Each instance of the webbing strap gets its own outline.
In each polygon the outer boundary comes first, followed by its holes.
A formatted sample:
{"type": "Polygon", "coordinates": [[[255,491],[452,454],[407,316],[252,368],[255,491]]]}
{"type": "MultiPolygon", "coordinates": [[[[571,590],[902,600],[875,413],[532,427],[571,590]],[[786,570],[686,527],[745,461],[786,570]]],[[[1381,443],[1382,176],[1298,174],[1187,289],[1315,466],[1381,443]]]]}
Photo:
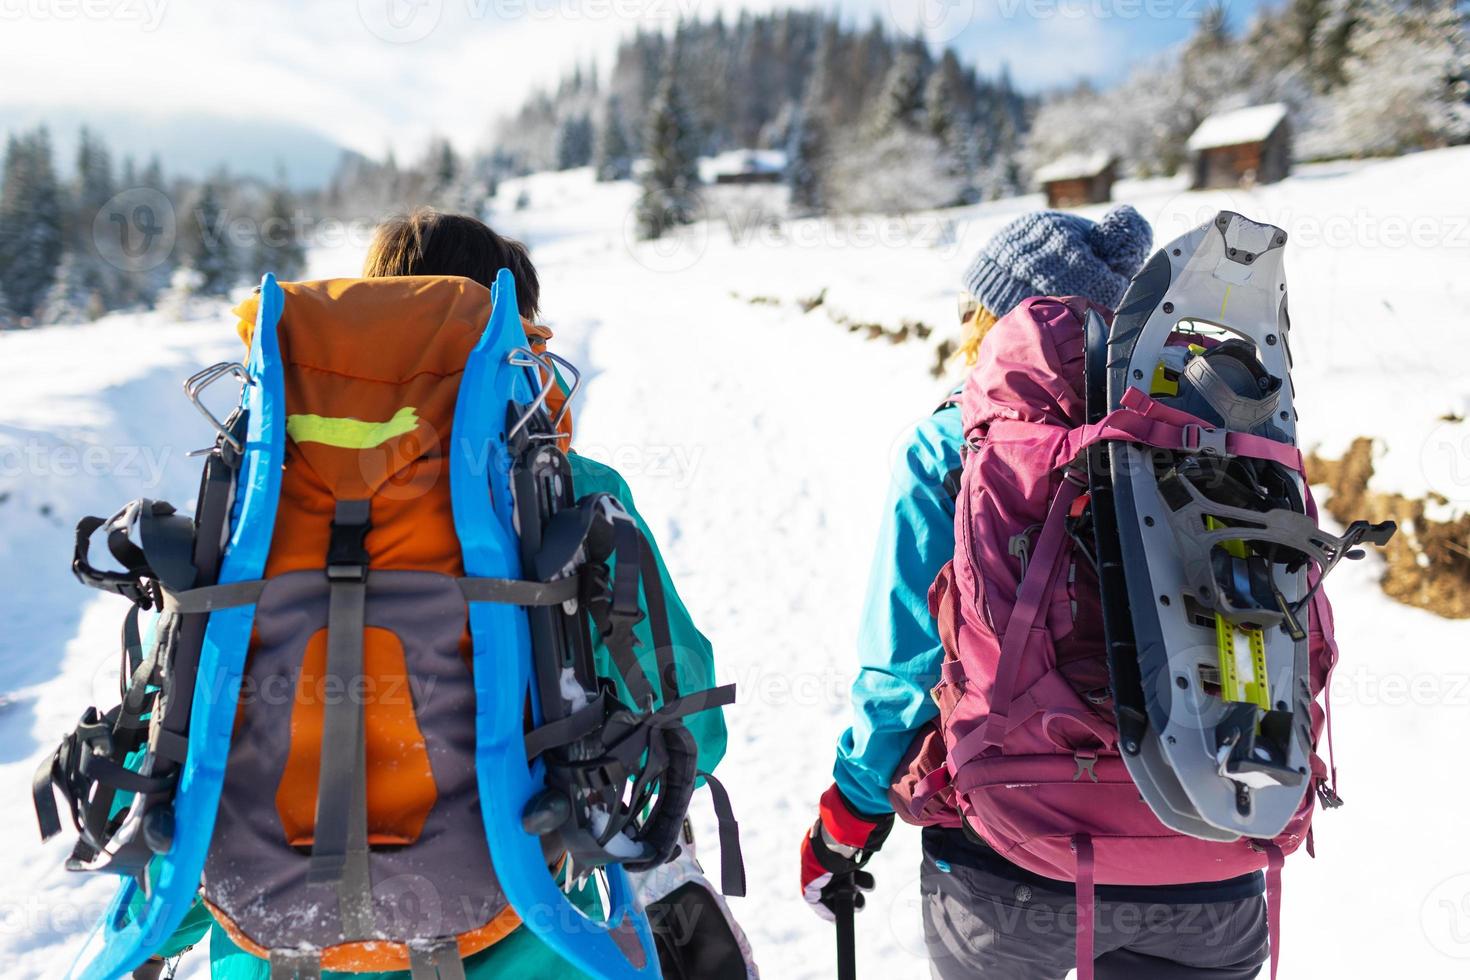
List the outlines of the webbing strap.
{"type": "Polygon", "coordinates": [[[915,815],[922,813],[930,800],[952,784],[953,778],[946,762],[916,781],[913,788],[910,806],[915,815]]]}
{"type": "Polygon", "coordinates": [[[721,893],[727,896],[742,897],[746,895],[746,879],[739,834],[739,828],[727,790],[711,773],[701,771],[697,774],[704,779],[709,790],[716,815],[721,859],[721,893]]]}
{"type": "Polygon", "coordinates": [[[580,583],[578,577],[571,576],[548,582],[543,582],[485,577],[467,577],[458,579],[457,584],[467,602],[489,602],[522,606],[555,606],[578,597],[580,583]]]}
{"type": "Polygon", "coordinates": [[[268,955],[270,980],[320,980],[321,972],[319,951],[311,950],[289,949],[276,949],[270,951],[268,955]]]}
{"type": "Polygon", "coordinates": [[[588,604],[595,623],[635,706],[644,711],[650,707],[654,690],[653,682],[636,654],[637,639],[633,628],[643,616],[639,587],[643,564],[642,553],[647,550],[640,530],[630,518],[620,518],[613,521],[613,535],[615,560],[610,600],[600,598],[588,604]]]}
{"type": "Polygon", "coordinates": [[[681,697],[670,625],[668,619],[661,576],[651,543],[642,539],[640,551],[640,569],[654,647],[662,702],[667,704],[681,697]]]}
{"type": "Polygon", "coordinates": [[[1268,841],[1256,845],[1267,854],[1266,885],[1267,919],[1270,950],[1270,980],[1276,980],[1279,965],[1282,885],[1281,871],[1284,864],[1284,856],[1279,846],[1273,842],[1268,841]]]}
{"type": "Polygon", "coordinates": [[[344,937],[353,940],[370,938],[374,930],[367,839],[365,735],[362,698],[349,693],[362,690],[356,680],[362,676],[368,553],[360,546],[370,524],[370,500],[340,500],[337,504],[332,530],[334,540],[328,560],[329,597],[326,676],[347,694],[325,704],[315,825],[308,880],[315,884],[330,884],[336,887],[344,937]],[[348,542],[355,538],[360,551],[354,552],[348,542]]]}
{"type": "Polygon", "coordinates": [[[466,974],[456,938],[449,937],[436,942],[428,946],[420,946],[410,942],[409,948],[410,969],[412,980],[465,980],[466,974]]]}
{"type": "Polygon", "coordinates": [[[605,694],[600,693],[594,699],[570,715],[543,724],[525,734],[524,739],[527,760],[532,761],[551,749],[578,742],[600,729],[605,723],[608,711],[605,694]]]}
{"type": "Polygon", "coordinates": [[[257,579],[196,588],[180,591],[163,590],[163,610],[177,614],[207,613],[215,610],[256,604],[268,581],[257,579]]]}
{"type": "Polygon", "coordinates": [[[1294,446],[1254,434],[1218,429],[1197,417],[1163,405],[1137,388],[1129,388],[1121,400],[1121,406],[1098,421],[1072,429],[1064,439],[1053,462],[1054,468],[1068,465],[1087,448],[1101,441],[1125,441],[1166,450],[1191,452],[1207,448],[1212,438],[1222,454],[1273,461],[1299,473],[1304,465],[1300,451],[1294,446]]]}
{"type": "Polygon", "coordinates": [[[1018,589],[1017,600],[1005,627],[989,702],[989,714],[984,722],[957,742],[949,752],[950,769],[958,773],[963,764],[989,747],[1000,744],[1008,730],[1017,681],[1034,628],[1061,564],[1062,547],[1069,539],[1064,529],[1072,502],[1083,491],[1081,485],[1069,478],[1064,479],[1051,505],[1039,536],[1037,549],[1018,589]]]}
{"type": "Polygon", "coordinates": [[[1090,835],[1077,833],[1071,841],[1076,855],[1076,888],[1077,922],[1076,932],[1077,980],[1093,980],[1094,974],[1095,939],[1095,897],[1093,845],[1090,835]]]}

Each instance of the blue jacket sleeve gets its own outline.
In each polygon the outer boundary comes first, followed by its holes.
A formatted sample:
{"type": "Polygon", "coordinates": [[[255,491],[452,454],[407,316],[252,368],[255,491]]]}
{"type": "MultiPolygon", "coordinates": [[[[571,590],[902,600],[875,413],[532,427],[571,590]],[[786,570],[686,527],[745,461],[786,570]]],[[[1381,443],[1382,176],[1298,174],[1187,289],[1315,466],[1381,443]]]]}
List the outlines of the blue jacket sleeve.
{"type": "Polygon", "coordinates": [[[887,793],[895,770],[918,729],[938,713],[929,693],[938,680],[943,653],[936,625],[928,610],[928,590],[940,570],[954,553],[954,505],[945,477],[960,467],[961,421],[958,407],[947,407],[918,425],[895,468],[872,565],[858,643],[859,672],[851,690],[855,721],[839,740],[834,777],[846,799],[865,814],[891,813],[887,793]]]}

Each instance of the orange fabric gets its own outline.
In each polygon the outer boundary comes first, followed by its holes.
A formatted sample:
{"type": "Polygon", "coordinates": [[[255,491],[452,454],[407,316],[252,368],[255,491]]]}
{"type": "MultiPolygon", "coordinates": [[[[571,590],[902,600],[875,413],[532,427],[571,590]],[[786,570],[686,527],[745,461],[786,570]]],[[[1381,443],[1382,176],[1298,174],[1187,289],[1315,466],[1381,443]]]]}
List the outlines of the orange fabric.
{"type": "Polygon", "coordinates": [[[289,755],[274,799],[286,838],[293,847],[308,847],[313,843],[320,770],[320,756],[326,700],[362,693],[366,742],[368,838],[371,845],[407,845],[418,839],[428,815],[437,800],[437,790],[425,740],[417,723],[402,644],[395,633],[371,626],[364,631],[364,683],[345,692],[326,687],[327,630],[320,630],[311,637],[306,649],[292,710],[289,755]]]}
{"type": "MultiPolygon", "coordinates": [[[[323,971],[360,972],[410,970],[409,950],[407,944],[381,941],[358,941],[323,948],[320,964],[323,971]]],[[[466,958],[498,942],[519,927],[521,921],[512,908],[508,907],[485,925],[456,937],[461,958],[466,958]]],[[[215,919],[238,947],[261,959],[268,959],[269,951],[245,935],[234,922],[217,907],[206,900],[206,904],[215,919]]]]}
{"type": "MultiPolygon", "coordinates": [[[[355,282],[375,284],[389,282],[404,284],[400,288],[412,290],[415,284],[442,283],[461,283],[472,292],[479,289],[483,294],[485,304],[485,321],[480,322],[481,329],[488,319],[489,305],[489,292],[483,286],[470,280],[457,277],[397,277],[368,280],[334,280],[308,284],[280,283],[289,296],[303,286],[322,286],[339,288],[355,282]]],[[[232,310],[237,318],[237,333],[246,345],[250,344],[259,306],[259,294],[253,294],[232,310]]],[[[547,342],[554,337],[554,332],[548,327],[521,317],[521,323],[533,351],[540,353],[547,349],[547,342]]],[[[566,404],[566,393],[558,386],[552,390],[546,405],[553,415],[560,413],[566,404]]],[[[567,410],[558,428],[569,444],[573,431],[573,414],[567,410]]],[[[392,302],[394,298],[386,293],[381,294],[384,301],[392,302]]]]}
{"type": "MultiPolygon", "coordinates": [[[[372,498],[372,527],[365,541],[372,569],[425,570],[456,576],[464,574],[449,492],[447,453],[463,366],[490,317],[490,291],[471,280],[453,277],[406,277],[281,284],[286,298],[278,331],[288,416],[317,416],[320,424],[311,433],[372,430],[370,440],[288,438],[280,499],[265,576],[324,567],[336,500],[372,498]],[[386,423],[408,418],[412,428],[386,423]]],[[[374,845],[408,844],[417,839],[438,797],[428,751],[404,682],[396,699],[387,697],[408,672],[398,637],[371,627],[364,635],[364,673],[383,697],[365,703],[369,838],[374,845]]],[[[325,631],[314,634],[303,654],[303,676],[292,711],[289,757],[273,801],[291,844],[309,846],[314,830],[324,705],[315,681],[325,673],[325,631]]],[[[353,942],[326,949],[323,969],[349,971],[408,969],[407,946],[388,942],[353,942]]],[[[478,952],[512,932],[521,922],[509,908],[487,925],[458,937],[462,956],[478,952]]],[[[267,953],[216,909],[216,917],[239,946],[261,957],[267,953]]],[[[237,308],[242,339],[250,343],[258,302],[255,296],[237,308]]],[[[533,349],[543,349],[551,331],[528,323],[524,325],[533,349]]],[[[467,624],[460,650],[468,665],[470,647],[467,624]]],[[[555,411],[564,400],[554,391],[550,405],[555,411]]]]}
{"type": "MultiPolygon", "coordinates": [[[[368,450],[346,449],[321,443],[289,441],[279,509],[266,576],[322,566],[334,500],[373,496],[373,529],[367,540],[373,567],[431,570],[456,576],[462,573],[448,490],[446,449],[463,365],[490,316],[490,291],[474,281],[458,277],[389,277],[280,284],[287,296],[277,334],[286,369],[287,412],[384,423],[405,407],[415,408],[417,427],[368,450]],[[350,374],[340,370],[345,363],[354,365],[350,374]]],[[[249,344],[260,298],[252,296],[236,308],[238,334],[249,344]]],[[[533,350],[544,350],[550,329],[522,320],[533,350]]],[[[547,401],[554,413],[566,403],[559,386],[547,401]]],[[[573,419],[568,411],[560,430],[570,439],[573,419]]]]}

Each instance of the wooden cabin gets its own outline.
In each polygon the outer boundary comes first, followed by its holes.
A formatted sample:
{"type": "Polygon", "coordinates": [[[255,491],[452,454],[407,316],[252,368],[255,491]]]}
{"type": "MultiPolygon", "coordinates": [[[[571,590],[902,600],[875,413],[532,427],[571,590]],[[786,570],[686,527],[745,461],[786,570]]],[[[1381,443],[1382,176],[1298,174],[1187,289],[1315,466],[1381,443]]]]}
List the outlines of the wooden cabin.
{"type": "Polygon", "coordinates": [[[1292,148],[1287,106],[1280,102],[1212,114],[1204,120],[1189,139],[1187,146],[1193,161],[1192,189],[1245,187],[1278,181],[1288,175],[1291,165],[1292,148]]]}
{"type": "Polygon", "coordinates": [[[1116,178],[1117,158],[1109,153],[1101,151],[1089,154],[1068,154],[1036,170],[1035,179],[1046,194],[1047,206],[1051,208],[1066,208],[1108,202],[1112,196],[1112,186],[1116,178]]]}
{"type": "Polygon", "coordinates": [[[730,185],[775,184],[782,181],[786,165],[786,155],[782,151],[741,149],[725,152],[700,161],[701,179],[706,184],[730,185]]]}

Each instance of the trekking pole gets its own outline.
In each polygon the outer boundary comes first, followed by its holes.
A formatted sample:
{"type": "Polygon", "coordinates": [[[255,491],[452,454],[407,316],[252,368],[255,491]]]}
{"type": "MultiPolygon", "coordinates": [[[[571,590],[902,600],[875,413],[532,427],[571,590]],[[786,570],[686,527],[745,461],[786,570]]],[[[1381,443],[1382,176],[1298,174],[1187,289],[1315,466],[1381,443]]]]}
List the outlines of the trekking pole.
{"type": "Polygon", "coordinates": [[[855,949],[855,929],[854,924],[856,888],[851,872],[838,878],[834,877],[835,890],[833,904],[836,927],[837,951],[837,980],[856,980],[855,949]]]}

